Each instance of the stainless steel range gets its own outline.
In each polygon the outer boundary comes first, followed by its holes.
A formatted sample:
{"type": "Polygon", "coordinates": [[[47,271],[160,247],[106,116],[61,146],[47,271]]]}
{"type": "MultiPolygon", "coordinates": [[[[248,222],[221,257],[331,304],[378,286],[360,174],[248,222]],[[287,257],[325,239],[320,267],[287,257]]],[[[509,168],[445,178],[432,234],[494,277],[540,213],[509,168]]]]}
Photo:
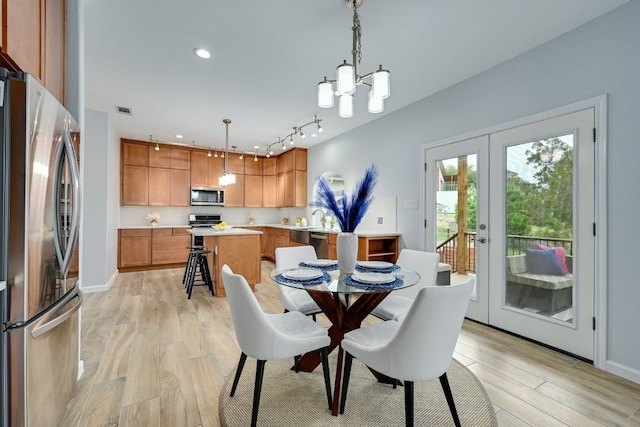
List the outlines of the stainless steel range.
{"type": "MultiPolygon", "coordinates": [[[[209,228],[213,226],[222,222],[221,214],[189,214],[189,225],[193,228],[209,228]]],[[[192,236],[192,246],[203,246],[203,236],[192,236]]]]}

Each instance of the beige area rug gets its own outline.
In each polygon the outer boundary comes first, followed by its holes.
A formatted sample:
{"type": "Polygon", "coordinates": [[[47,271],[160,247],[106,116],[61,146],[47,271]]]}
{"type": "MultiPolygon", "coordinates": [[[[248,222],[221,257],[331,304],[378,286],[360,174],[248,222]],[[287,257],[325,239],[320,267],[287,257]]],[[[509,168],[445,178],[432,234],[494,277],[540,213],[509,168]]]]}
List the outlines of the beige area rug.
{"type": "MultiPolygon", "coordinates": [[[[404,389],[379,383],[359,360],[354,358],[344,414],[333,417],[327,405],[321,366],[311,373],[296,373],[291,370],[292,360],[267,361],[258,416],[258,426],[360,426],[364,427],[379,426],[404,426],[404,389]]],[[[478,427],[487,426],[497,426],[495,412],[484,388],[478,379],[464,366],[454,359],[447,373],[462,425],[478,427]]],[[[255,359],[248,358],[234,397],[229,396],[235,371],[228,377],[220,397],[220,420],[224,427],[243,427],[250,426],[256,363],[255,359]]],[[[439,379],[415,384],[415,426],[454,426],[453,421],[439,379]]],[[[335,377],[336,351],[330,357],[332,388],[335,377]]]]}

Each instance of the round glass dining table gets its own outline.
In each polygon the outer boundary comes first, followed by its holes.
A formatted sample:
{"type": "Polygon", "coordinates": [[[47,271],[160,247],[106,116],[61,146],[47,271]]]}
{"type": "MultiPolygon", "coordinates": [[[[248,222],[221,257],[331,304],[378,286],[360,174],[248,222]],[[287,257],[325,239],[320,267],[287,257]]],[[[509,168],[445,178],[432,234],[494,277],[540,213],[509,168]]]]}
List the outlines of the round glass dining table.
{"type": "MultiPolygon", "coordinates": [[[[345,333],[360,327],[361,323],[371,312],[390,292],[412,286],[419,282],[420,276],[417,272],[393,266],[395,270],[385,273],[392,276],[394,280],[376,275],[372,276],[363,273],[373,273],[361,270],[348,274],[341,274],[338,269],[333,270],[319,269],[323,275],[309,280],[304,279],[319,275],[308,272],[305,274],[305,267],[297,266],[290,266],[272,270],[270,277],[278,284],[294,288],[305,290],[321,309],[331,323],[328,331],[331,341],[328,349],[329,353],[337,347],[340,349],[337,362],[332,414],[337,416],[340,397],[342,373],[343,353],[339,346],[345,333]],[[379,283],[383,281],[391,283],[379,283]]],[[[319,353],[314,352],[303,355],[299,362],[299,369],[306,372],[312,372],[321,362],[319,353]]],[[[370,369],[380,382],[394,384],[396,381],[370,369]]]]}

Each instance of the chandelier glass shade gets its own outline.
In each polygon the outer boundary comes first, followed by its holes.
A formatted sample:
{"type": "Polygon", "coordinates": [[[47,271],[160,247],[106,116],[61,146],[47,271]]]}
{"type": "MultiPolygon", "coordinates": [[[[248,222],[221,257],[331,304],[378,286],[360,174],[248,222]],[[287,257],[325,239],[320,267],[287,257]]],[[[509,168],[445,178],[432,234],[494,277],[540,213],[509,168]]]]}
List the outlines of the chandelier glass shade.
{"type": "Polygon", "coordinates": [[[336,68],[336,80],[331,80],[326,77],[318,85],[317,95],[318,107],[323,108],[330,108],[334,106],[334,96],[338,96],[338,115],[343,118],[353,117],[353,97],[359,85],[369,86],[368,101],[368,111],[372,113],[379,113],[384,111],[384,100],[390,96],[390,72],[381,66],[373,72],[360,76],[357,71],[357,66],[360,62],[361,54],[360,48],[361,40],[361,32],[360,19],[356,9],[363,2],[359,0],[346,0],[347,5],[353,8],[354,14],[352,31],[353,29],[353,63],[349,64],[346,60],[336,68]]]}

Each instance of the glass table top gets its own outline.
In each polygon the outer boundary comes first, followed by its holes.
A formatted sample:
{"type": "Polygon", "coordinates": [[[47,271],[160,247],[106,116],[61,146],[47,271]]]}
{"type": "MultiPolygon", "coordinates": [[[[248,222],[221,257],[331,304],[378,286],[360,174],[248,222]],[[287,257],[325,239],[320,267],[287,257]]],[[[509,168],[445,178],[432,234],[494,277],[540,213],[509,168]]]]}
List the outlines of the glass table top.
{"type": "Polygon", "coordinates": [[[330,271],[297,266],[291,266],[272,270],[269,277],[279,284],[294,288],[303,289],[313,292],[322,292],[344,294],[356,294],[388,292],[413,286],[420,280],[420,275],[414,271],[401,268],[390,273],[377,273],[358,271],[348,274],[341,274],[338,269],[330,271]]]}

